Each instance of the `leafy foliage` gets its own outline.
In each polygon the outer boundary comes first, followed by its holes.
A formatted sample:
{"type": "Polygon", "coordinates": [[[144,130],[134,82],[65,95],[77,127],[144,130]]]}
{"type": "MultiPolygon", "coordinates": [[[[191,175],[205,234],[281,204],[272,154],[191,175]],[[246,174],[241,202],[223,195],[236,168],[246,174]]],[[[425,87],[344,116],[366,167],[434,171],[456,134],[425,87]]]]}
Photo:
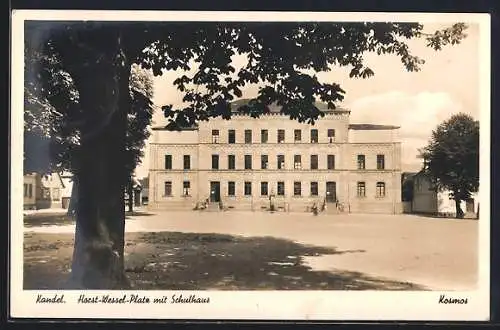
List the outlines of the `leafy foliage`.
{"type": "MultiPolygon", "coordinates": [[[[190,105],[182,109],[173,109],[172,105],[163,106],[164,114],[170,121],[169,127],[173,129],[193,126],[198,121],[220,116],[226,119],[231,117],[230,101],[242,97],[242,88],[247,84],[261,84],[258,97],[250,103],[242,107],[242,111],[256,118],[266,111],[266,106],[275,103],[281,107],[284,114],[301,122],[313,123],[323,113],[314,105],[317,100],[327,103],[330,108],[335,108],[335,102],[343,99],[345,91],[336,83],[320,82],[316,75],[310,75],[307,71],[330,71],[333,66],[346,66],[351,68],[350,78],[368,78],[375,72],[364,64],[364,52],[398,55],[407,71],[418,71],[423,60],[411,54],[405,40],[420,37],[426,38],[430,46],[438,49],[447,44],[455,44],[465,37],[466,24],[459,23],[448,29],[431,34],[424,34],[422,25],[415,23],[362,23],[204,23],[184,25],[179,31],[177,25],[168,28],[171,34],[155,41],[147,47],[138,58],[143,67],[154,70],[155,75],[160,75],[163,70],[192,70],[192,61],[198,67],[193,75],[182,74],[174,83],[184,95],[183,100],[190,105]],[[238,70],[232,66],[231,59],[237,54],[246,56],[247,64],[238,70]]],[[[147,30],[148,37],[155,29],[154,25],[147,30]]]]}
{"type": "Polygon", "coordinates": [[[423,150],[422,154],[425,164],[424,171],[431,179],[439,190],[451,190],[450,198],[457,200],[466,200],[470,198],[472,192],[477,192],[479,185],[479,122],[475,120],[470,116],[466,114],[458,114],[452,116],[450,119],[442,123],[433,131],[431,140],[428,146],[423,150]]]}
{"type": "Polygon", "coordinates": [[[130,112],[128,115],[126,137],[126,162],[127,170],[131,175],[141,160],[144,154],[143,150],[147,139],[150,135],[148,128],[151,123],[153,110],[153,105],[152,101],[154,89],[152,75],[150,72],[143,70],[139,67],[134,65],[132,67],[130,79],[130,89],[131,103],[130,112]]]}
{"type": "MultiPolygon", "coordinates": [[[[72,171],[72,165],[78,156],[78,147],[80,143],[79,127],[85,120],[85,116],[79,104],[79,94],[70,75],[65,71],[57,54],[53,49],[46,49],[44,53],[38,51],[26,56],[25,75],[26,82],[25,91],[24,125],[25,131],[25,172],[33,172],[37,171],[46,172],[68,170],[72,171]]],[[[128,114],[127,127],[125,165],[128,172],[132,173],[141,160],[145,143],[150,134],[148,128],[151,123],[153,108],[153,85],[152,74],[142,69],[138,66],[133,66],[131,70],[130,83],[130,94],[131,106],[128,114]]]]}
{"type": "MultiPolygon", "coordinates": [[[[229,120],[232,113],[229,104],[235,99],[242,97],[242,89],[248,84],[261,84],[257,98],[240,107],[240,111],[256,117],[266,112],[267,106],[274,103],[280,106],[284,114],[295,120],[312,123],[323,114],[315,105],[318,100],[327,104],[329,108],[335,108],[335,102],[343,99],[345,92],[338,83],[320,82],[317,76],[307,71],[329,71],[335,66],[349,66],[351,78],[366,78],[375,74],[364,62],[364,53],[397,54],[407,71],[418,71],[425,61],[411,54],[405,40],[412,38],[425,38],[430,46],[437,50],[448,44],[458,44],[465,36],[466,24],[458,23],[447,29],[430,34],[423,33],[423,25],[416,23],[351,22],[329,23],[305,22],[266,23],[232,22],[224,23],[202,22],[177,23],[173,22],[92,22],[30,22],[26,24],[25,116],[26,128],[58,140],[53,151],[60,167],[71,167],[70,159],[62,156],[64,150],[73,148],[79,139],[79,127],[89,119],[79,106],[79,92],[65,67],[79,65],[88,66],[91,59],[82,54],[103,52],[112,46],[106,40],[121,38],[124,58],[160,76],[165,70],[184,70],[174,83],[184,95],[183,99],[189,106],[175,110],[171,104],[163,106],[163,110],[170,123],[167,127],[174,129],[193,126],[198,121],[220,116],[229,120]],[[232,67],[232,58],[236,55],[244,55],[247,61],[241,68],[232,67]],[[194,68],[194,74],[187,75],[194,68]]],[[[141,108],[151,108],[150,104],[138,94],[132,94],[132,103],[141,108]]],[[[132,110],[132,116],[148,121],[147,111],[139,115],[132,110]]],[[[140,120],[129,124],[141,131],[140,120]]],[[[147,138],[143,133],[137,138],[147,138]]],[[[134,143],[134,150],[141,145],[134,143]]],[[[137,159],[135,152],[131,159],[137,159]]]]}

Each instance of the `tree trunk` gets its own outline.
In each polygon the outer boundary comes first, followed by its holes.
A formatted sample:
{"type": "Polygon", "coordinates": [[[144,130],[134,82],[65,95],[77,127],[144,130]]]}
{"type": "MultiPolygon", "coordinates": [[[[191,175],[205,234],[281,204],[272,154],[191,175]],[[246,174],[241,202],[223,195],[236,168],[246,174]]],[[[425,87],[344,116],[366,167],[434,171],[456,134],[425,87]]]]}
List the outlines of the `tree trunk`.
{"type": "Polygon", "coordinates": [[[456,198],[455,201],[456,213],[456,217],[457,219],[461,219],[464,218],[464,213],[461,208],[460,203],[461,205],[461,200],[456,198]]]}
{"type": "Polygon", "coordinates": [[[134,196],[134,192],[132,179],[130,178],[127,189],[128,199],[128,210],[129,212],[133,212],[134,196]]]}
{"type": "Polygon", "coordinates": [[[75,163],[75,173],[78,191],[78,201],[76,207],[76,223],[75,242],[70,283],[71,287],[77,289],[119,289],[128,288],[129,284],[124,271],[124,243],[125,221],[124,191],[127,175],[124,164],[125,140],[128,108],[130,104],[129,86],[130,66],[124,57],[120,36],[116,31],[111,32],[107,30],[102,33],[95,33],[94,39],[90,38],[84,49],[77,48],[62,55],[71,65],[66,66],[79,92],[79,101],[85,116],[86,124],[81,129],[80,145],[75,163]]]}

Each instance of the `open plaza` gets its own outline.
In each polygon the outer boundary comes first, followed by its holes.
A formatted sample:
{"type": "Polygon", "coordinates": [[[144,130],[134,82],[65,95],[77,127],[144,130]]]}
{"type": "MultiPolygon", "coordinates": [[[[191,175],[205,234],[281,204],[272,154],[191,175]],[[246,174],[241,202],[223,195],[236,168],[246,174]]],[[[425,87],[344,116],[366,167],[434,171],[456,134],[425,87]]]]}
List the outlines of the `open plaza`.
{"type": "MultiPolygon", "coordinates": [[[[144,212],[139,210],[126,218],[126,245],[125,249],[127,274],[137,289],[251,290],[308,289],[374,290],[472,290],[476,288],[478,268],[478,220],[437,218],[412,215],[321,214],[317,216],[307,213],[229,211],[225,212],[191,211],[168,212],[164,211],[144,212]]],[[[69,221],[38,221],[36,215],[26,215],[25,219],[24,266],[24,288],[52,288],[58,284],[45,282],[63,278],[69,273],[73,244],[74,224],[69,221]]]]}

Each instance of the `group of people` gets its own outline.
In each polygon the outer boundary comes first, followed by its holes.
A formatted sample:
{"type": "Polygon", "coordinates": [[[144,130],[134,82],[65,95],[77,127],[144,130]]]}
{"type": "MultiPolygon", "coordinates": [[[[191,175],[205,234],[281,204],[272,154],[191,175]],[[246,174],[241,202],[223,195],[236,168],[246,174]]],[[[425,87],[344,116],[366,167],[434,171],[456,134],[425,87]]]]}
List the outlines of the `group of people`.
{"type": "MultiPolygon", "coordinates": [[[[320,209],[317,202],[314,202],[314,203],[311,209],[313,213],[313,214],[317,215],[320,211],[324,211],[328,208],[327,207],[326,199],[324,199],[320,209]]],[[[338,202],[340,201],[336,200],[335,202],[335,206],[337,210],[343,211],[343,205],[338,202]]]]}

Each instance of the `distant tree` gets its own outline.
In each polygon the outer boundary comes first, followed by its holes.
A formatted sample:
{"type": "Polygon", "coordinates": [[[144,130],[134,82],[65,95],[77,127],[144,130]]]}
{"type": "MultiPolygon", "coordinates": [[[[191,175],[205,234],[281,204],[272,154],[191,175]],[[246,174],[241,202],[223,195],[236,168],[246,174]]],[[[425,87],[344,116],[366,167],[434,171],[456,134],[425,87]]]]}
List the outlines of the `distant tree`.
{"type": "Polygon", "coordinates": [[[138,65],[133,65],[130,78],[130,91],[131,103],[130,112],[127,118],[126,143],[126,156],[125,165],[129,174],[129,178],[127,186],[128,202],[129,212],[133,211],[133,197],[135,193],[133,188],[134,184],[133,176],[136,168],[141,162],[144,155],[145,142],[150,135],[149,128],[152,118],[153,109],[152,100],[154,95],[153,76],[151,72],[141,69],[138,65]]]}
{"type": "MultiPolygon", "coordinates": [[[[26,50],[27,61],[33,66],[26,70],[26,87],[33,81],[50,82],[53,77],[49,74],[37,75],[46,70],[46,61],[36,61],[54,53],[61,71],[70,78],[78,94],[78,101],[76,107],[56,96],[50,102],[59,114],[55,123],[61,122],[62,127],[55,128],[63,139],[72,132],[78,135],[78,147],[70,161],[79,185],[75,250],[72,272],[74,286],[88,288],[120,288],[128,286],[124,270],[124,253],[125,209],[123,195],[130,171],[125,167],[127,119],[132,104],[129,92],[131,65],[137,64],[157,75],[170,70],[190,71],[193,60],[197,67],[193,75],[182,74],[174,83],[184,95],[183,100],[188,106],[175,110],[171,104],[163,107],[164,114],[169,120],[168,128],[177,129],[214,117],[231,118],[230,102],[242,96],[242,88],[249,83],[261,83],[259,95],[248,104],[241,107],[242,111],[256,117],[265,112],[267,104],[278,103],[283,114],[301,122],[312,123],[323,114],[314,104],[318,100],[328,104],[329,108],[335,108],[334,103],[343,99],[344,92],[338,83],[332,82],[320,82],[317,76],[307,71],[330,71],[333,66],[350,67],[350,77],[368,78],[375,73],[364,64],[364,53],[393,54],[400,58],[405,68],[410,71],[417,71],[423,60],[411,54],[406,41],[412,38],[425,38],[431,48],[440,49],[442,45],[459,43],[464,37],[465,24],[458,23],[447,29],[426,35],[420,23],[348,22],[332,23],[298,22],[263,23],[215,22],[100,22],[92,21],[70,22],[32,22],[25,22],[26,50]],[[237,71],[232,65],[232,55],[241,54],[246,56],[246,65],[237,71]]],[[[34,91],[33,101],[45,104],[34,91]]]]}
{"type": "MultiPolygon", "coordinates": [[[[79,105],[79,95],[70,76],[64,71],[56,54],[48,52],[44,54],[40,53],[30,57],[26,57],[27,65],[26,74],[30,77],[25,88],[24,129],[24,172],[50,172],[73,171],[72,162],[76,162],[79,140],[79,132],[76,128],[81,116],[79,105]]],[[[129,173],[127,188],[129,195],[133,194],[132,190],[132,176],[136,168],[141,162],[144,151],[145,142],[150,134],[148,128],[151,123],[153,108],[152,102],[154,90],[152,73],[134,64],[131,68],[130,83],[130,98],[131,104],[130,111],[127,115],[126,150],[124,165],[129,173]]],[[[133,208],[132,199],[129,199],[129,209],[133,208]]]]}
{"type": "Polygon", "coordinates": [[[464,214],[460,206],[461,201],[466,201],[471,197],[471,192],[477,192],[479,187],[479,121],[474,120],[472,117],[466,114],[461,113],[454,115],[448,120],[440,124],[432,133],[432,137],[428,146],[421,152],[424,159],[424,171],[435,185],[436,188],[441,191],[445,190],[450,191],[449,197],[455,201],[456,213],[456,218],[463,218],[464,214]]]}

